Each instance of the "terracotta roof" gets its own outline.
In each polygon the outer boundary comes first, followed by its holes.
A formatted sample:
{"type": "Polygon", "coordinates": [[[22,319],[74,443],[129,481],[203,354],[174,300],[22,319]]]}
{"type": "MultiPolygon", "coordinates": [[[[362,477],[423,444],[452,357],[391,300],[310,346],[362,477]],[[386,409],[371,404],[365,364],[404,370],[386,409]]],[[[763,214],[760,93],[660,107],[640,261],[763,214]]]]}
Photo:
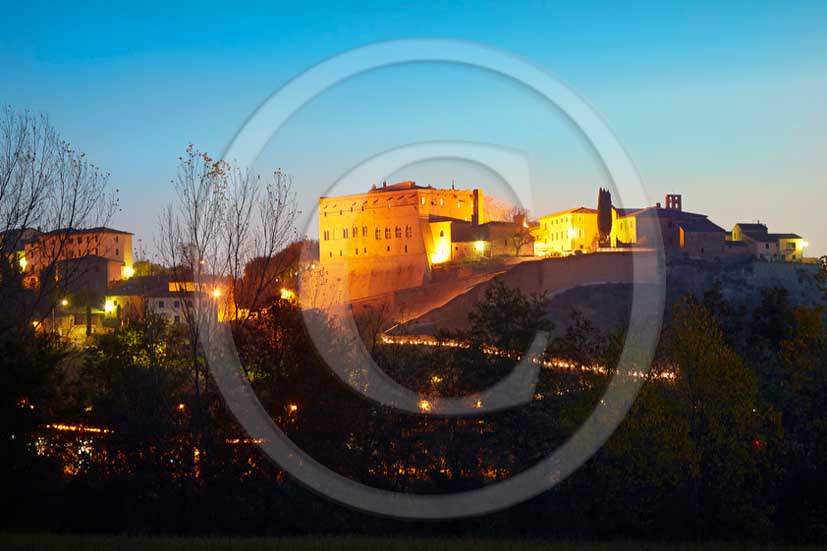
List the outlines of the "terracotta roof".
{"type": "Polygon", "coordinates": [[[43,233],[42,235],[68,234],[70,235],[74,234],[97,233],[113,233],[127,235],[134,235],[133,233],[106,227],[94,227],[92,228],[62,228],[43,233]]]}
{"type": "Polygon", "coordinates": [[[544,219],[558,216],[571,213],[578,213],[593,214],[597,213],[597,210],[581,206],[582,207],[578,207],[554,213],[543,216],[539,218],[540,220],[544,219]]]}

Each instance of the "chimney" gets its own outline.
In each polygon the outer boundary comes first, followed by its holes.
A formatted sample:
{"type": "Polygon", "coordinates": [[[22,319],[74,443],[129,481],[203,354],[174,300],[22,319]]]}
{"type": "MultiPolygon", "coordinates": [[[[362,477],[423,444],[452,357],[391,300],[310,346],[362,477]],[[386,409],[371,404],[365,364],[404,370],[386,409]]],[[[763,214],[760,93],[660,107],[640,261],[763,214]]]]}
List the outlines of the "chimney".
{"type": "Polygon", "coordinates": [[[673,210],[682,211],[682,196],[679,194],[667,194],[665,198],[666,209],[673,210]]]}

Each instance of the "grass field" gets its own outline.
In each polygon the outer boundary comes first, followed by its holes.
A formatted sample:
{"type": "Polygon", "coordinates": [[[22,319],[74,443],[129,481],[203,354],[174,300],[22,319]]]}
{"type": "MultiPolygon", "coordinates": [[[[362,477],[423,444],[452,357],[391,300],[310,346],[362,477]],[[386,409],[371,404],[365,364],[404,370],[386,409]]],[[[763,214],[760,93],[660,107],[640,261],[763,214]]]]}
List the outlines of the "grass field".
{"type": "Polygon", "coordinates": [[[72,551],[231,551],[269,550],[274,551],[349,551],[366,549],[380,551],[483,551],[504,550],[537,551],[545,550],[552,551],[749,551],[757,549],[768,551],[804,551],[827,550],[827,547],[761,546],[754,544],[707,544],[703,545],[685,544],[662,544],[627,542],[603,543],[575,543],[534,540],[419,539],[321,538],[316,537],[298,538],[245,539],[241,538],[152,538],[117,536],[59,536],[36,534],[0,534],[0,551],[43,550],[72,551]]]}

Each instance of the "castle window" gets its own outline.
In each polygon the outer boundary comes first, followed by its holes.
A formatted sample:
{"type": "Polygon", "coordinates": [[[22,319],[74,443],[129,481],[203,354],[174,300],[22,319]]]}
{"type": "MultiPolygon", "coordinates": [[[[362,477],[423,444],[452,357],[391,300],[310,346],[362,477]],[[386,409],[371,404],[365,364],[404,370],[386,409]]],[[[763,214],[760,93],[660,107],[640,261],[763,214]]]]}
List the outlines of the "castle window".
{"type": "Polygon", "coordinates": [[[354,238],[358,237],[359,233],[358,232],[358,227],[354,226],[352,229],[352,234],[354,238]]]}
{"type": "Polygon", "coordinates": [[[387,246],[386,248],[387,252],[390,252],[390,246],[387,246]]]}
{"type": "Polygon", "coordinates": [[[463,205],[462,201],[458,201],[457,204],[457,208],[460,209],[461,209],[463,205]]]}
{"type": "Polygon", "coordinates": [[[396,226],[394,231],[395,233],[395,237],[397,238],[401,238],[402,236],[402,231],[401,227],[397,226],[396,226]]]}
{"type": "Polygon", "coordinates": [[[356,255],[360,254],[358,252],[358,248],[356,248],[355,251],[355,255],[356,255]]]}
{"type": "Polygon", "coordinates": [[[411,237],[412,235],[412,227],[410,226],[406,226],[405,231],[405,237],[411,237]]]}
{"type": "Polygon", "coordinates": [[[408,251],[408,247],[406,244],[404,247],[404,252],[407,253],[408,251]]]}
{"type": "Polygon", "coordinates": [[[440,230],[439,236],[442,237],[444,237],[444,230],[440,230]]]}
{"type": "Polygon", "coordinates": [[[345,227],[342,231],[342,235],[343,239],[348,239],[349,235],[349,230],[346,228],[345,227]]]}
{"type": "Polygon", "coordinates": [[[343,212],[340,208],[340,214],[341,216],[343,212]]]}
{"type": "Polygon", "coordinates": [[[423,196],[421,199],[421,205],[425,205],[426,203],[426,198],[423,196]]]}
{"type": "Polygon", "coordinates": [[[444,200],[441,196],[439,200],[439,205],[442,206],[444,206],[444,200]]]}
{"type": "Polygon", "coordinates": [[[332,251],[329,252],[329,257],[333,258],[332,257],[332,251]]]}
{"type": "Polygon", "coordinates": [[[115,251],[115,255],[118,256],[120,254],[119,249],[116,248],[115,251]]]}
{"type": "Polygon", "coordinates": [[[340,257],[343,256],[343,253],[341,249],[339,252],[339,255],[340,257]]]}
{"type": "Polygon", "coordinates": [[[329,240],[329,231],[327,230],[325,230],[323,236],[325,241],[329,240]]]}
{"type": "Polygon", "coordinates": [[[362,226],[362,237],[366,237],[368,232],[368,227],[366,226],[362,226]]]}
{"type": "Polygon", "coordinates": [[[381,238],[381,230],[378,228],[376,228],[375,233],[375,238],[376,240],[380,240],[381,238]]]}
{"type": "Polygon", "coordinates": [[[367,254],[367,250],[365,247],[363,250],[364,255],[365,254],[367,254]]]}
{"type": "Polygon", "coordinates": [[[385,237],[386,239],[390,239],[391,237],[391,231],[389,227],[385,227],[385,237]]]}

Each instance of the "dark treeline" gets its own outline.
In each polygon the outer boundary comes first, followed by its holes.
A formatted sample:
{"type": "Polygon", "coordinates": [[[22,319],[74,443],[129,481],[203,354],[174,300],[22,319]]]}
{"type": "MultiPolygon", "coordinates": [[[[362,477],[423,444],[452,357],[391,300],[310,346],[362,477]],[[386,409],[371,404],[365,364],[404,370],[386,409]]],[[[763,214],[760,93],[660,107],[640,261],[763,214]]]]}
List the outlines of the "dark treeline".
{"type": "MultiPolygon", "coordinates": [[[[765,289],[757,308],[727,302],[717,286],[699,297],[687,296],[670,306],[654,365],[624,423],[594,457],[561,484],[520,506],[484,517],[450,522],[398,522],[354,512],[307,491],[269,460],[235,423],[206,371],[195,395],[187,331],[151,317],[125,324],[86,350],[70,349],[48,333],[20,332],[0,339],[0,385],[2,400],[0,459],[5,514],[0,529],[38,531],[272,535],[337,533],[504,536],[524,535],[575,538],[728,539],[823,541],[827,536],[827,320],[822,305],[793,307],[785,289],[765,289]]],[[[247,374],[265,408],[286,434],[320,462],[358,482],[398,491],[445,493],[491,484],[525,470],[556,448],[575,430],[604,392],[608,376],[585,368],[598,365],[613,369],[626,336],[602,334],[578,314],[548,344],[546,354],[585,369],[543,370],[533,400],[523,407],[477,417],[445,418],[405,414],[369,402],[341,382],[316,354],[295,301],[276,298],[260,315],[236,326],[235,337],[247,374]]],[[[449,337],[472,343],[469,349],[369,343],[379,366],[401,383],[426,395],[460,395],[490,386],[513,369],[514,360],[484,353],[485,344],[507,351],[525,350],[538,330],[552,330],[543,299],[496,285],[470,315],[471,331],[449,337]]]]}

